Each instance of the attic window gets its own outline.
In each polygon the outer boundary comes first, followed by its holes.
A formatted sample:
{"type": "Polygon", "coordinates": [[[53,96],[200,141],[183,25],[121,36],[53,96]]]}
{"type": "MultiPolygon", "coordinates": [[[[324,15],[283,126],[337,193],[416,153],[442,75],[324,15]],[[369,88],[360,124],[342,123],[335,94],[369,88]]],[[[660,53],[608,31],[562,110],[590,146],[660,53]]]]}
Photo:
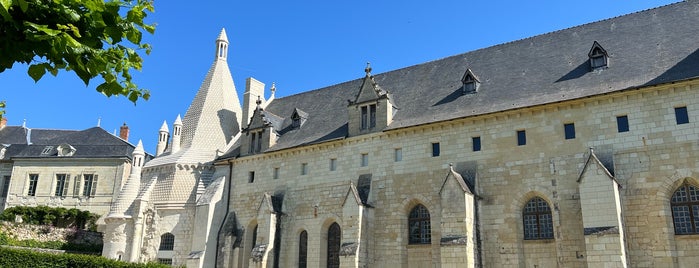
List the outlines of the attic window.
{"type": "Polygon", "coordinates": [[[478,90],[480,83],[479,79],[476,77],[470,69],[467,69],[467,70],[461,80],[463,84],[462,91],[463,94],[476,93],[478,90]]]}
{"type": "Polygon", "coordinates": [[[608,65],[608,55],[605,49],[601,47],[601,45],[595,41],[589,53],[588,54],[590,62],[591,70],[595,70],[607,67],[608,65]]]}
{"type": "Polygon", "coordinates": [[[71,156],[75,153],[76,149],[70,145],[65,143],[60,145],[56,147],[58,155],[59,156],[71,156]]]}
{"type": "Polygon", "coordinates": [[[53,148],[53,146],[46,146],[41,153],[42,155],[46,155],[50,153],[53,148]]]}
{"type": "Polygon", "coordinates": [[[308,114],[304,112],[297,108],[296,108],[292,114],[291,117],[292,123],[291,121],[291,126],[293,129],[297,129],[301,127],[305,122],[307,118],[308,114]]]}

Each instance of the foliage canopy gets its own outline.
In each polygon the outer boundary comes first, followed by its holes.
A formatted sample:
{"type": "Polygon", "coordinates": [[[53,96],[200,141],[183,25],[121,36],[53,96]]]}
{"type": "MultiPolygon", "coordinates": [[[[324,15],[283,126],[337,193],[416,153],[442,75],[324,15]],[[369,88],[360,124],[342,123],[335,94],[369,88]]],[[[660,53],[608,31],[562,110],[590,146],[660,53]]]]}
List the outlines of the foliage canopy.
{"type": "Polygon", "coordinates": [[[131,70],[142,70],[142,59],[137,51],[144,51],[148,55],[151,49],[150,45],[142,42],[142,29],[152,34],[156,26],[143,22],[148,12],[154,12],[153,0],[0,0],[0,73],[10,68],[16,63],[29,64],[28,75],[38,82],[48,72],[56,77],[59,70],[73,71],[87,86],[93,78],[100,76],[103,81],[95,90],[107,96],[120,95],[125,96],[134,103],[140,99],[147,100],[150,95],[148,90],[140,88],[132,82],[131,70]]]}

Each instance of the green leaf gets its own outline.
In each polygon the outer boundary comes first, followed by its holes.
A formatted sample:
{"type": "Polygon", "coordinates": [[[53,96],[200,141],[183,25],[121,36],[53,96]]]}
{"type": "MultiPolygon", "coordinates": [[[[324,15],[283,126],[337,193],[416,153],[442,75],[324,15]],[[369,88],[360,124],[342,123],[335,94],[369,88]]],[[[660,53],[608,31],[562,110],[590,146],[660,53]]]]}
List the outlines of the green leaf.
{"type": "Polygon", "coordinates": [[[38,82],[43,76],[46,72],[45,65],[48,65],[45,63],[41,63],[43,64],[35,64],[30,66],[28,70],[28,72],[29,76],[33,78],[35,82],[38,82]]]}
{"type": "Polygon", "coordinates": [[[28,7],[28,3],[26,1],[22,0],[17,0],[18,5],[19,5],[22,12],[25,13],[27,12],[28,7]]]}
{"type": "Polygon", "coordinates": [[[134,44],[138,44],[141,42],[142,34],[141,32],[134,28],[131,28],[127,33],[127,39],[134,44]]]}
{"type": "Polygon", "coordinates": [[[61,33],[61,31],[59,30],[49,28],[47,25],[42,25],[26,21],[24,23],[25,26],[28,26],[44,33],[50,36],[55,36],[61,33]]]}
{"type": "Polygon", "coordinates": [[[10,22],[14,21],[9,13],[9,9],[12,4],[12,0],[0,0],[0,14],[5,20],[10,22]]]}

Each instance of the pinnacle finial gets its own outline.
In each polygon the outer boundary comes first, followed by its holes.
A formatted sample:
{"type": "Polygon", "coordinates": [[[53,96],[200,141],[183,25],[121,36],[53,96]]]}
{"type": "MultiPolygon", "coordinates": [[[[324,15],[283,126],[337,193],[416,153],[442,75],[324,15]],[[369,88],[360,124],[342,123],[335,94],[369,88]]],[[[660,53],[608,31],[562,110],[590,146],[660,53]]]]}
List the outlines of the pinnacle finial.
{"type": "Polygon", "coordinates": [[[371,74],[372,69],[370,65],[370,62],[367,62],[367,67],[365,68],[365,72],[367,76],[370,76],[371,74]]]}
{"type": "Polygon", "coordinates": [[[273,82],[271,87],[270,90],[273,94],[276,90],[276,87],[275,82],[273,82]]]}
{"type": "Polygon", "coordinates": [[[225,28],[222,28],[220,33],[218,37],[217,36],[217,41],[223,41],[228,42],[227,36],[226,33],[225,28]]]}

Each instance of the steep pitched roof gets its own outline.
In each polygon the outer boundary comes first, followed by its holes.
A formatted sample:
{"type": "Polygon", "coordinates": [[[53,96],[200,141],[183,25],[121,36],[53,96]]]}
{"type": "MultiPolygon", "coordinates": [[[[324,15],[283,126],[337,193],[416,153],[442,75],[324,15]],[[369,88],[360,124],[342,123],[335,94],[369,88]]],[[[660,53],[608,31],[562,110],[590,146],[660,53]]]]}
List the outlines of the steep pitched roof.
{"type": "MultiPolygon", "coordinates": [[[[183,119],[182,141],[182,148],[195,148],[203,150],[215,150],[224,147],[237,132],[240,128],[242,109],[238,98],[230,71],[227,64],[226,58],[217,56],[209,70],[201,86],[189,107],[183,119]]],[[[222,31],[217,42],[227,42],[225,39],[225,31],[222,31]]]]}
{"type": "MultiPolygon", "coordinates": [[[[528,107],[695,78],[699,77],[699,4],[695,1],[685,1],[661,7],[490,47],[385,73],[374,75],[374,81],[392,93],[393,101],[398,109],[386,131],[431,123],[528,107]],[[606,70],[590,71],[588,53],[594,41],[603,44],[613,63],[606,70]],[[468,68],[477,72],[480,83],[478,93],[463,94],[461,77],[468,68]]],[[[345,138],[348,119],[347,100],[354,100],[364,79],[357,79],[336,85],[277,99],[266,107],[266,111],[279,115],[289,115],[297,108],[310,114],[304,127],[283,133],[268,151],[272,151],[345,138]]],[[[288,119],[281,128],[286,129],[289,123],[288,119]]]]}
{"type": "Polygon", "coordinates": [[[25,135],[25,140],[12,145],[7,149],[12,149],[12,153],[6,152],[5,158],[15,157],[16,158],[51,158],[60,157],[64,158],[67,156],[58,156],[55,147],[62,144],[67,144],[76,149],[75,153],[69,157],[78,158],[99,158],[126,157],[130,158],[135,146],[111,134],[99,127],[89,128],[81,131],[63,130],[32,129],[29,132],[31,144],[26,144],[26,137],[27,129],[22,127],[6,127],[0,133],[7,134],[2,132],[9,128],[12,133],[1,138],[0,143],[7,144],[6,141],[16,141],[19,139],[15,136],[25,135]],[[43,153],[48,146],[53,147],[49,153],[43,153]]]}

